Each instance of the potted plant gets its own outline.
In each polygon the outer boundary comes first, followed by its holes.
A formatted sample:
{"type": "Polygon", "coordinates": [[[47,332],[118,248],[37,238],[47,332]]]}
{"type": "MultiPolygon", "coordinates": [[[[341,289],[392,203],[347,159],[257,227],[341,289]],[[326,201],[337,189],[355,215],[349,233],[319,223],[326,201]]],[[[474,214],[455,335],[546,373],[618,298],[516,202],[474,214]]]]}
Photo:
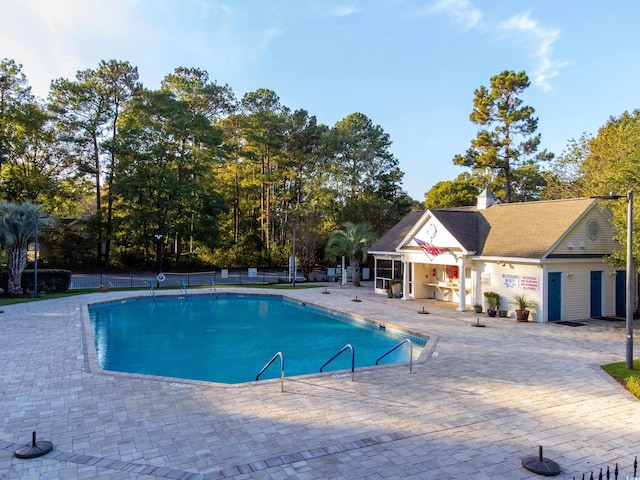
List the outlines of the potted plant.
{"type": "Polygon", "coordinates": [[[389,285],[391,289],[392,293],[395,298],[400,298],[402,289],[402,279],[400,279],[394,278],[389,281],[389,285]]]}
{"type": "Polygon", "coordinates": [[[488,291],[483,293],[485,297],[487,302],[487,312],[490,317],[495,317],[500,305],[500,297],[498,293],[488,291]]]}
{"type": "Polygon", "coordinates": [[[393,298],[393,292],[391,286],[388,284],[386,291],[388,298],[393,298]]]}
{"type": "Polygon", "coordinates": [[[517,294],[514,299],[514,303],[518,308],[516,311],[516,317],[517,321],[522,322],[527,322],[530,313],[529,309],[535,306],[533,302],[524,294],[517,294]]]}
{"type": "Polygon", "coordinates": [[[482,305],[478,304],[474,304],[473,306],[475,313],[482,313],[483,308],[482,305]]]}

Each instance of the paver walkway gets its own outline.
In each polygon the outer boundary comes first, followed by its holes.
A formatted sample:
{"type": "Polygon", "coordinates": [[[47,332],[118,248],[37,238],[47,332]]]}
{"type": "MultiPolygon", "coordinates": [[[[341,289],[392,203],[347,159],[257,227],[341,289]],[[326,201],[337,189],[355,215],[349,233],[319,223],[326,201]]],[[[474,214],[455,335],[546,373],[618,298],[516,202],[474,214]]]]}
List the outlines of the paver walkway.
{"type": "MultiPolygon", "coordinates": [[[[471,328],[478,314],[457,311],[439,301],[397,301],[373,294],[371,287],[352,289],[330,285],[326,296],[323,289],[277,291],[304,302],[323,305],[430,335],[430,341],[411,375],[406,364],[357,370],[353,383],[348,375],[331,373],[285,379],[285,393],[281,393],[278,379],[232,386],[99,372],[92,345],[85,338],[87,304],[145,293],[102,293],[3,307],[0,321],[0,479],[134,478],[237,479],[522,479],[541,478],[522,467],[521,458],[536,455],[541,444],[546,456],[559,464],[563,472],[556,478],[570,479],[618,463],[623,477],[631,475],[634,456],[640,454],[640,403],[599,368],[600,364],[625,360],[624,322],[586,320],[581,328],[478,316],[487,328],[471,328]],[[12,451],[30,441],[32,431],[54,444],[54,451],[35,460],[15,459],[12,451]],[[424,307],[430,315],[416,313],[424,307]]],[[[640,330],[636,321],[634,352],[640,355],[640,330]]]]}

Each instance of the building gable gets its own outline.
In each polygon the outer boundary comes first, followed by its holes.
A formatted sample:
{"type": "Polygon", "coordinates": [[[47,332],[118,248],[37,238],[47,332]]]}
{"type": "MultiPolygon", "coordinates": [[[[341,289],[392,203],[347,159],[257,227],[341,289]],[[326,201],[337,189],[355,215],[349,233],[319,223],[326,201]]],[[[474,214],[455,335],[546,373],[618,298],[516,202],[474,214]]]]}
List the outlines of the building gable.
{"type": "Polygon", "coordinates": [[[456,236],[448,227],[447,222],[440,221],[443,217],[440,210],[428,210],[413,227],[407,233],[398,247],[398,251],[415,251],[421,249],[415,240],[418,239],[444,251],[461,251],[466,252],[466,248],[461,243],[456,236]]]}
{"type": "Polygon", "coordinates": [[[591,209],[596,205],[596,200],[587,198],[504,204],[495,205],[481,212],[487,223],[489,229],[480,250],[480,256],[494,257],[498,256],[503,257],[541,259],[545,257],[566,233],[591,209]]]}
{"type": "Polygon", "coordinates": [[[564,258],[599,257],[610,255],[613,250],[620,248],[620,244],[615,240],[615,231],[611,219],[610,211],[597,208],[590,208],[566,233],[556,243],[548,253],[547,258],[564,258]]]}

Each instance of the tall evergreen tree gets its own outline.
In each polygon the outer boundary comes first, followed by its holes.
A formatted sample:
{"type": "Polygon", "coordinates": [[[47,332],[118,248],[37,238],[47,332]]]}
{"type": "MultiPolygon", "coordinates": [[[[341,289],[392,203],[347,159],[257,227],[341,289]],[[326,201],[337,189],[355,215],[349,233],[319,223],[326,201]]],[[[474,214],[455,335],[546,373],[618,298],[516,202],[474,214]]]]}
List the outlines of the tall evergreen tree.
{"type": "Polygon", "coordinates": [[[144,245],[147,249],[154,244],[154,235],[161,235],[163,244],[172,243],[175,247],[175,256],[179,259],[184,244],[194,239],[213,248],[217,239],[217,217],[222,206],[220,198],[205,179],[211,173],[220,143],[220,134],[202,114],[194,115],[189,109],[187,102],[177,100],[167,91],[145,91],[136,97],[121,118],[117,152],[119,159],[114,171],[118,179],[113,186],[113,197],[118,200],[118,223],[122,244],[144,245]]]}
{"type": "Polygon", "coordinates": [[[61,213],[74,210],[69,199],[78,200],[73,194],[81,189],[82,185],[77,186],[71,181],[72,171],[67,153],[62,149],[52,119],[52,115],[33,94],[20,67],[13,60],[0,60],[0,198],[18,203],[28,201],[46,204],[49,210],[57,209],[61,213]]]}
{"type": "Polygon", "coordinates": [[[127,62],[112,60],[100,62],[98,68],[78,72],[74,81],[59,79],[53,83],[50,98],[51,109],[58,113],[61,131],[75,152],[79,170],[91,176],[95,182],[96,200],[96,213],[98,226],[97,239],[97,257],[102,260],[104,268],[108,269],[110,261],[111,239],[113,232],[113,197],[111,193],[115,178],[114,174],[117,161],[114,145],[117,143],[119,119],[127,102],[141,89],[137,68],[132,66],[127,62]],[[102,197],[106,190],[106,207],[102,197]],[[101,184],[106,177],[106,185],[101,184]]]}
{"type": "MultiPolygon", "coordinates": [[[[511,203],[516,171],[519,167],[551,159],[553,155],[546,151],[538,152],[540,141],[540,134],[535,134],[539,120],[533,116],[535,110],[529,106],[523,106],[519,95],[531,85],[525,71],[517,72],[506,70],[491,78],[489,89],[483,86],[475,90],[474,107],[469,120],[481,127],[465,155],[457,155],[453,160],[455,164],[485,170],[490,179],[494,176],[504,185],[504,202],[511,203]]],[[[525,178],[523,172],[519,178],[525,178]]]]}

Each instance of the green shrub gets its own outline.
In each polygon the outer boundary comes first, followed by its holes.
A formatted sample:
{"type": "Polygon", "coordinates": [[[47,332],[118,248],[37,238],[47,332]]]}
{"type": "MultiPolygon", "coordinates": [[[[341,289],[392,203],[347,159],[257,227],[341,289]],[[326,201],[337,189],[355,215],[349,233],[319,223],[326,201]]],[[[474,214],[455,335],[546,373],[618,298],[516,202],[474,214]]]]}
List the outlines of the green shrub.
{"type": "MultiPolygon", "coordinates": [[[[38,269],[38,292],[63,293],[68,291],[70,286],[72,273],[70,270],[56,269],[38,269]]],[[[22,274],[22,285],[24,293],[25,291],[33,291],[34,270],[24,270],[22,274]]]]}
{"type": "Polygon", "coordinates": [[[626,379],[626,386],[630,392],[636,396],[636,397],[640,398],[640,377],[636,376],[631,376],[626,379]]]}

